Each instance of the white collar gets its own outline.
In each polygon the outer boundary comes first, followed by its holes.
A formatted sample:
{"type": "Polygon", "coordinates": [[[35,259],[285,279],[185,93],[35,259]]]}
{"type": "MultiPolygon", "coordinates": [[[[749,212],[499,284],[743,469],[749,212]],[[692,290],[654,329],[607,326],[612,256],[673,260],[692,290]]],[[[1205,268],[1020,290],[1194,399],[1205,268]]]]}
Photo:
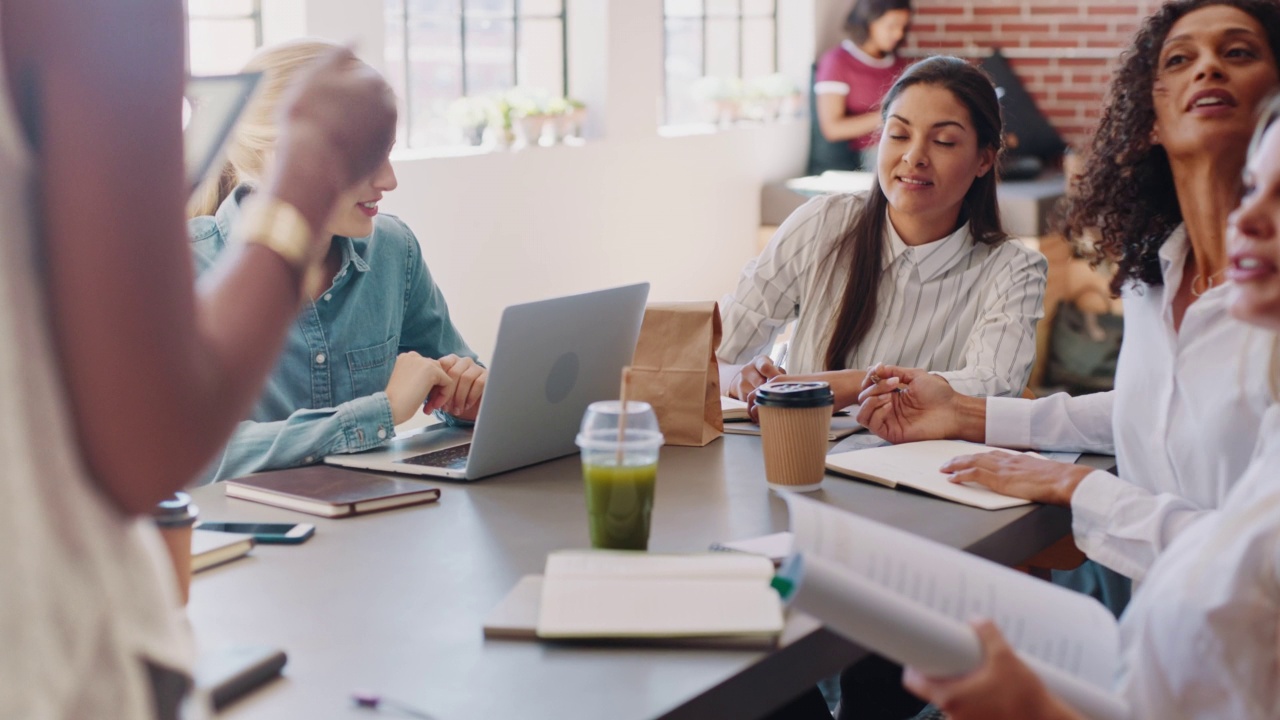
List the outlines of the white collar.
{"type": "Polygon", "coordinates": [[[938,240],[918,246],[909,246],[902,239],[894,226],[886,211],[885,221],[886,231],[886,251],[883,266],[887,267],[905,254],[910,262],[916,265],[922,282],[926,282],[952,268],[966,256],[966,251],[974,245],[968,221],[954,232],[938,240]]]}
{"type": "Polygon", "coordinates": [[[876,58],[869,55],[849,39],[844,39],[841,44],[842,48],[844,49],[858,61],[870,67],[881,69],[886,69],[892,67],[896,61],[896,55],[893,53],[886,54],[883,58],[876,58]]]}

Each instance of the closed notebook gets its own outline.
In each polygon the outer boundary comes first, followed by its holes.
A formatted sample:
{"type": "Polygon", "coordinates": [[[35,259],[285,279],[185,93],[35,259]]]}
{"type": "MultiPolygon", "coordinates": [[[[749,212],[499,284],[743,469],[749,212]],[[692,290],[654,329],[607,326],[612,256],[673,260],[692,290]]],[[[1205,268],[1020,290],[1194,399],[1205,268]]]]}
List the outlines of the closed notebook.
{"type": "Polygon", "coordinates": [[[993,451],[1013,452],[963,441],[935,440],[864,449],[827,455],[826,468],[832,472],[878,483],[892,488],[900,485],[962,504],[989,510],[1000,509],[1030,504],[1027,500],[1006,496],[976,485],[952,483],[939,468],[954,457],[993,451]]]}
{"type": "Polygon", "coordinates": [[[314,465],[251,475],[226,481],[224,485],[227,497],[249,500],[325,517],[341,517],[436,501],[441,491],[419,481],[359,472],[328,465],[314,465]]]}
{"type": "MultiPolygon", "coordinates": [[[[483,635],[487,640],[538,641],[537,624],[540,613],[544,576],[539,574],[523,576],[486,618],[483,625],[483,635]]],[[[576,638],[574,642],[594,644],[599,643],[651,647],[751,649],[771,649],[778,643],[776,634],[735,636],[675,637],[576,638]]]]}
{"type": "Polygon", "coordinates": [[[732,553],[677,555],[607,551],[560,551],[548,555],[536,628],[539,639],[660,639],[721,638],[772,644],[784,627],[783,609],[780,597],[770,584],[775,570],[768,558],[732,553]]]}
{"type": "Polygon", "coordinates": [[[254,546],[255,540],[251,535],[195,529],[192,534],[192,571],[197,572],[247,555],[254,546]]]}

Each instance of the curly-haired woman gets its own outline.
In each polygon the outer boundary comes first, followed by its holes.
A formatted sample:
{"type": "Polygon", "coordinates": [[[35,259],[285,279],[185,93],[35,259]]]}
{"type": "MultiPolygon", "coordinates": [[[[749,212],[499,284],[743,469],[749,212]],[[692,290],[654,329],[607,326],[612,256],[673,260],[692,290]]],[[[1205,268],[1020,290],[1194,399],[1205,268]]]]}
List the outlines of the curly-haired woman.
{"type": "MultiPolygon", "coordinates": [[[[1280,407],[1269,410],[1255,458],[1218,513],[1182,533],[1158,561],[1121,622],[1122,670],[1116,682],[1134,718],[1275,718],[1280,707],[1280,651],[1275,640],[1280,631],[1280,586],[1275,579],[1280,560],[1280,488],[1276,483],[1276,464],[1280,462],[1280,407]]],[[[1247,188],[1244,202],[1232,217],[1231,255],[1227,275],[1235,283],[1229,299],[1231,315],[1272,332],[1280,331],[1280,122],[1280,102],[1276,100],[1264,116],[1245,173],[1247,188]]],[[[985,657],[982,667],[967,677],[932,681],[910,671],[905,680],[914,690],[936,701],[952,720],[1022,718],[1071,720],[1080,717],[1048,692],[1039,678],[1022,663],[992,624],[978,625],[985,657]]],[[[1275,335],[1271,335],[1270,372],[1272,381],[1280,380],[1275,335]]]]}
{"type": "Polygon", "coordinates": [[[1125,336],[1114,392],[1074,398],[1061,395],[1035,400],[962,397],[932,375],[891,368],[873,369],[883,381],[864,390],[860,421],[891,441],[957,436],[1009,447],[1115,452],[1125,477],[1025,456],[989,455],[960,459],[943,468],[959,481],[980,483],[1004,493],[1072,508],[1075,542],[1090,558],[1130,578],[1141,579],[1162,549],[1222,502],[1249,462],[1270,397],[1266,389],[1265,355],[1255,347],[1256,334],[1229,317],[1224,236],[1227,216],[1240,200],[1240,174],[1258,106],[1279,81],[1275,52],[1280,46],[1280,4],[1265,0],[1170,0],[1145,22],[1119,66],[1069,221],[1073,228],[1098,228],[1101,251],[1118,265],[1114,288],[1124,294],[1125,336]],[[910,393],[888,392],[906,385],[910,393]]]}

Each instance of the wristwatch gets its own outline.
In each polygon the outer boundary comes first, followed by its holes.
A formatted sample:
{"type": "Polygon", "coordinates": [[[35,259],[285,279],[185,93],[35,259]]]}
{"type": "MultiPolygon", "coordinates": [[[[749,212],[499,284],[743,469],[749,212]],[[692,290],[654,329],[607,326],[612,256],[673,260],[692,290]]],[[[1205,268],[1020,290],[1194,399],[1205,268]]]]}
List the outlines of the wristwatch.
{"type": "Polygon", "coordinates": [[[323,270],[322,261],[325,255],[325,248],[314,242],[311,228],[298,210],[292,205],[279,199],[263,196],[256,196],[246,199],[242,209],[242,216],[237,225],[238,239],[242,242],[262,245],[279,255],[300,275],[304,299],[313,296],[321,281],[323,270]]]}

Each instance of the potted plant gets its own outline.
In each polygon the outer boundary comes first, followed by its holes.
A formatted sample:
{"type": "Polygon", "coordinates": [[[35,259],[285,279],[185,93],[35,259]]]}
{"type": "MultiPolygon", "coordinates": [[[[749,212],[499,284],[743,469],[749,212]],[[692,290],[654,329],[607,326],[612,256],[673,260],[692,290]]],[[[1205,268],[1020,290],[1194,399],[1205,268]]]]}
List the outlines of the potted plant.
{"type": "Polygon", "coordinates": [[[544,99],[535,91],[524,88],[514,88],[506,93],[505,98],[510,108],[511,123],[514,133],[513,150],[540,143],[547,117],[544,99]]]}
{"type": "Polygon", "coordinates": [[[800,92],[795,83],[790,77],[782,73],[774,73],[754,78],[751,82],[752,94],[758,105],[757,114],[764,120],[774,120],[781,116],[790,117],[795,115],[799,107],[800,92]]]}
{"type": "Polygon", "coordinates": [[[742,82],[736,78],[723,78],[711,76],[706,76],[694,82],[691,90],[692,96],[703,104],[705,116],[709,122],[721,125],[731,124],[739,118],[742,93],[742,82]]]}
{"type": "Polygon", "coordinates": [[[487,118],[486,126],[484,132],[485,143],[494,147],[501,148],[510,147],[513,143],[512,120],[512,112],[511,107],[506,98],[500,95],[493,95],[483,99],[483,104],[487,118]]]}
{"type": "Polygon", "coordinates": [[[447,109],[446,116],[448,121],[458,134],[461,142],[466,145],[477,146],[483,142],[484,131],[489,119],[485,103],[479,98],[463,97],[451,102],[447,109]]]}

